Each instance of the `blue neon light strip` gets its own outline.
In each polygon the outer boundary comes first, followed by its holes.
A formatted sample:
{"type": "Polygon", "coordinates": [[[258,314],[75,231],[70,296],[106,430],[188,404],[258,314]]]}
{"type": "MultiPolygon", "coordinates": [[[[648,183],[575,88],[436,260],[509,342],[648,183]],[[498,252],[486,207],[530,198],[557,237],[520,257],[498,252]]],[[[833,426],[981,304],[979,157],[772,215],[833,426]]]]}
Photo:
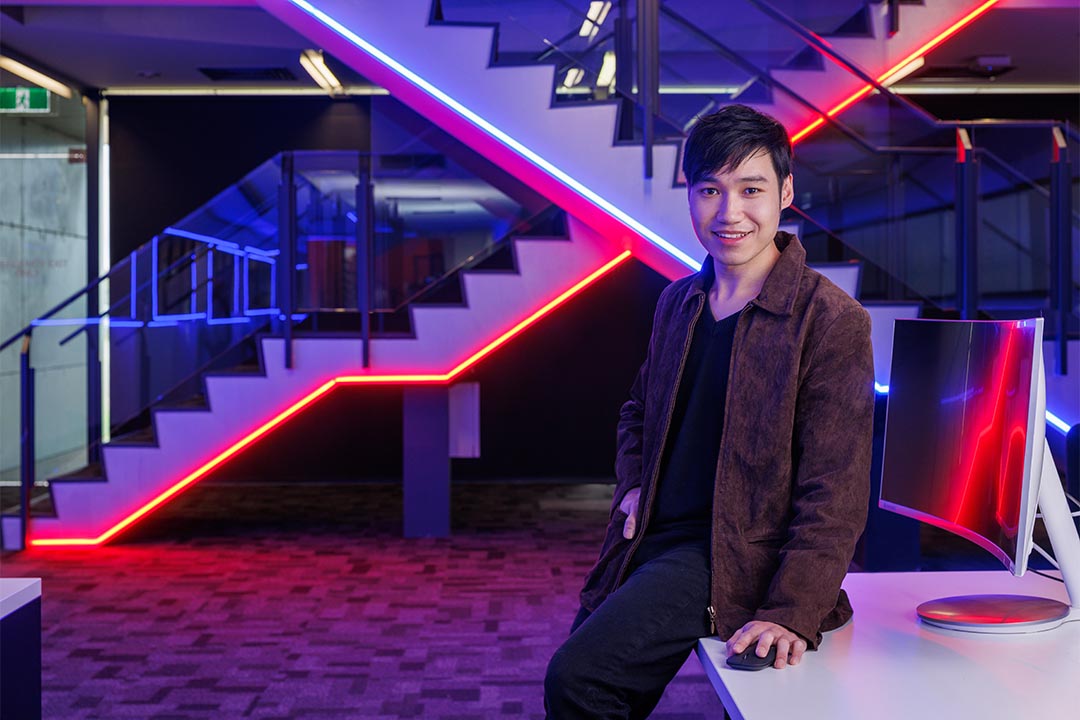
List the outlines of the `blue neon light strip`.
{"type": "Polygon", "coordinates": [[[241,266],[237,256],[233,256],[233,290],[232,315],[236,316],[241,313],[240,306],[240,295],[241,281],[240,270],[241,266]]]}
{"type": "Polygon", "coordinates": [[[206,302],[207,308],[205,314],[208,324],[213,324],[213,263],[213,250],[207,250],[207,297],[206,302]]]}
{"type": "Polygon", "coordinates": [[[1045,412],[1048,424],[1054,427],[1064,434],[1068,434],[1071,428],[1060,418],[1048,411],[1045,412]]]}
{"type": "Polygon", "coordinates": [[[136,266],[137,260],[136,251],[132,251],[129,262],[130,268],[130,282],[128,295],[130,316],[131,320],[136,320],[136,302],[137,279],[136,266]]]}
{"type": "Polygon", "coordinates": [[[532,150],[377,48],[337,21],[305,0],[287,0],[392,70],[405,78],[475,125],[571,188],[692,269],[699,270],[701,266],[699,261],[691,257],[619,208],[532,150]]]}
{"type": "Polygon", "coordinates": [[[166,234],[193,240],[211,245],[227,252],[231,249],[235,251],[241,250],[239,244],[227,241],[221,240],[212,236],[181,230],[173,227],[169,227],[162,231],[166,234]]]}
{"type": "Polygon", "coordinates": [[[190,312],[195,313],[197,310],[197,294],[198,278],[197,269],[196,256],[193,252],[191,256],[191,288],[189,308],[190,312]]]}
{"type": "Polygon", "coordinates": [[[158,317],[157,311],[158,307],[158,270],[159,272],[158,248],[159,236],[155,235],[152,240],[152,248],[151,253],[152,257],[151,268],[151,322],[157,321],[158,317]]]}
{"type": "MultiPolygon", "coordinates": [[[[1066,422],[1049,411],[1045,411],[1045,415],[1047,423],[1062,433],[1067,434],[1071,428],[1066,422]]],[[[889,391],[889,386],[880,384],[875,381],[875,390],[878,394],[887,395],[889,391]]]]}
{"type": "Polygon", "coordinates": [[[243,249],[244,251],[253,255],[266,257],[267,258],[272,258],[280,255],[280,250],[265,250],[253,246],[245,245],[243,249]]]}
{"type": "Polygon", "coordinates": [[[251,322],[251,318],[247,317],[235,317],[231,318],[215,318],[206,320],[208,325],[242,324],[251,322]]]}
{"type": "Polygon", "coordinates": [[[102,318],[96,317],[91,318],[59,318],[37,319],[31,322],[31,326],[38,327],[55,327],[89,325],[99,325],[107,321],[110,327],[118,328],[129,327],[143,327],[143,322],[136,320],[113,319],[106,317],[102,318]]]}

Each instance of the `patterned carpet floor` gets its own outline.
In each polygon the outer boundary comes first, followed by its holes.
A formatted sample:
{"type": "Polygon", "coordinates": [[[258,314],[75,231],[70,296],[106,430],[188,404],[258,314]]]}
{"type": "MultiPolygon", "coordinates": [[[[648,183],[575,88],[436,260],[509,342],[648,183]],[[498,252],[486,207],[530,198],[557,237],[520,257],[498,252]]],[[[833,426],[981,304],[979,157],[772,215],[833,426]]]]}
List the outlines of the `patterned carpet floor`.
{"type": "MultiPolygon", "coordinates": [[[[580,584],[598,549],[611,491],[611,485],[460,484],[453,490],[453,536],[448,539],[402,539],[400,486],[392,484],[271,485],[209,483],[192,489],[111,545],[91,550],[34,550],[0,557],[2,576],[43,577],[43,706],[46,719],[133,718],[172,720],[203,718],[315,719],[328,718],[428,718],[439,720],[542,717],[542,681],[548,659],[567,633],[580,584]]],[[[696,660],[691,656],[652,717],[662,720],[723,718],[722,708],[696,660]]]]}

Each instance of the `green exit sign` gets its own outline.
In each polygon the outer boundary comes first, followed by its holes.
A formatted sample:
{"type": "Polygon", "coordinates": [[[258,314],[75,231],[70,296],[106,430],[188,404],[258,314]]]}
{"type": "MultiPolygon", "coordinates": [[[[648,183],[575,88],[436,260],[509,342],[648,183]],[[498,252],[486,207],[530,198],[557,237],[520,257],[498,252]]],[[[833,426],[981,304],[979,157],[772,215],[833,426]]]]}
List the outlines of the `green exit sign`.
{"type": "Polygon", "coordinates": [[[50,109],[50,94],[47,89],[38,87],[2,87],[0,91],[0,113],[16,114],[29,113],[48,113],[50,109]]]}

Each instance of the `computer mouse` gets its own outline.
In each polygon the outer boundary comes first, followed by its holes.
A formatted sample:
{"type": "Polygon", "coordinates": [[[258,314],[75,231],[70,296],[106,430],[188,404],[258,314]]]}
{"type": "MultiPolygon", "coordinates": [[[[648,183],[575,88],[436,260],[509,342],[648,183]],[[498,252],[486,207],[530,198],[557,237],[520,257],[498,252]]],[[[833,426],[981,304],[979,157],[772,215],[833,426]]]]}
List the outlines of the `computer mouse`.
{"type": "Polygon", "coordinates": [[[727,659],[727,663],[729,667],[740,670],[757,671],[771,666],[775,663],[777,655],[777,645],[773,644],[765,657],[759,657],[756,653],[757,645],[753,644],[748,648],[740,653],[730,655],[727,659]]]}

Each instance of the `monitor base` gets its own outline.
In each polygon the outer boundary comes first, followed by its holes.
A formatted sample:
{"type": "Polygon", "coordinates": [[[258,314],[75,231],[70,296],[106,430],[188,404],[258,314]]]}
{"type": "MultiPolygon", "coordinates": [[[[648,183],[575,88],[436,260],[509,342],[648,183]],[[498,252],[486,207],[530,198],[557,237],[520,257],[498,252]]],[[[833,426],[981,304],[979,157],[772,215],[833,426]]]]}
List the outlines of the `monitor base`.
{"type": "Polygon", "coordinates": [[[983,633],[1014,634],[1037,632],[1053,629],[1066,621],[1072,609],[1066,604],[1049,598],[1013,595],[969,595],[943,598],[925,602],[916,607],[920,621],[936,627],[957,631],[983,633]]]}

